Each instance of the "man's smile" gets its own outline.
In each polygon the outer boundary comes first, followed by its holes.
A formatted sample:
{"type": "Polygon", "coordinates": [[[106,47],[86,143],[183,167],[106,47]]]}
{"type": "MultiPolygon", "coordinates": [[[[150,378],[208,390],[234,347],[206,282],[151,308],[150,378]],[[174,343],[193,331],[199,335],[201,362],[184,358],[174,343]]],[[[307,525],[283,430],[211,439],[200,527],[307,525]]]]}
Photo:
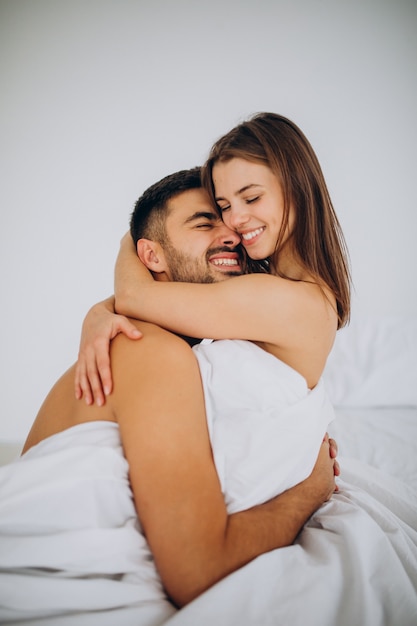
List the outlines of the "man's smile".
{"type": "Polygon", "coordinates": [[[209,263],[215,266],[216,268],[221,270],[223,268],[227,270],[234,269],[241,270],[241,262],[239,254],[236,252],[226,251],[222,251],[211,255],[208,259],[209,263]]]}

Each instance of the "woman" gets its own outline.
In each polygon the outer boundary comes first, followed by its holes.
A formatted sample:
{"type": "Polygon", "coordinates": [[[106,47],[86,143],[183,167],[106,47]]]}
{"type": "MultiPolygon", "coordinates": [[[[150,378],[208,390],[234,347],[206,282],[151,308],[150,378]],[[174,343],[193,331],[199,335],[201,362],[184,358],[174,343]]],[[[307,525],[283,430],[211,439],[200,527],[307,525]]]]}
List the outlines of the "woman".
{"type": "Polygon", "coordinates": [[[340,227],[332,206],[320,165],[309,143],[297,126],[285,118],[271,113],[263,113],[239,125],[215,144],[204,169],[203,179],[226,224],[238,232],[249,256],[255,260],[266,260],[271,275],[260,274],[237,277],[227,282],[208,285],[163,284],[155,282],[147,270],[139,264],[131,245],[122,247],[117,266],[115,291],[117,312],[153,322],[175,332],[194,337],[209,337],[213,339],[244,339],[253,341],[297,371],[305,378],[310,389],[318,383],[337,330],[348,321],[350,306],[350,282],[346,250],[340,227]]]}
{"type": "MultiPolygon", "coordinates": [[[[122,246],[116,269],[116,307],[119,312],[153,322],[182,335],[223,340],[195,347],[204,386],[208,424],[215,461],[229,513],[260,503],[294,485],[310,473],[329,420],[323,387],[320,378],[337,329],[345,324],[349,316],[349,274],[344,241],[317,158],[306,138],[291,121],[271,113],[263,113],[238,126],[215,144],[205,165],[203,178],[207,189],[227,225],[238,232],[249,256],[255,261],[263,261],[270,273],[246,275],[210,285],[157,282],[138,260],[131,238],[127,237],[122,246]],[[306,406],[301,419],[288,409],[302,403],[307,398],[316,398],[316,413],[306,406]],[[289,452],[298,440],[299,457],[289,452]],[[272,477],[271,466],[276,473],[269,483],[264,477],[272,477]]],[[[131,223],[131,233],[136,244],[139,236],[136,231],[134,211],[131,223]]]]}

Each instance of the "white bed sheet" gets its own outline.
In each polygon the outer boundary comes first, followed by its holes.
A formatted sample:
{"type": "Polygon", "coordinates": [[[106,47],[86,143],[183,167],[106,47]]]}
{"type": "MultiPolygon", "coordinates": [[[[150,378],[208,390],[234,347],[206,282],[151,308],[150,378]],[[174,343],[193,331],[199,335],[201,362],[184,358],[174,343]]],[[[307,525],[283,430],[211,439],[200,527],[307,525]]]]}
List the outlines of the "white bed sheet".
{"type": "MultiPolygon", "coordinates": [[[[338,418],[333,425],[333,434],[339,438],[342,472],[341,491],[312,518],[293,546],[265,554],[226,578],[166,621],[160,622],[157,615],[154,623],[169,626],[210,626],[217,624],[228,626],[273,626],[288,624],[292,626],[350,626],[357,623],[369,626],[415,626],[417,622],[417,491],[411,479],[406,484],[400,481],[405,467],[414,468],[416,456],[416,409],[338,409],[338,418]]],[[[135,607],[126,606],[105,611],[84,612],[25,620],[21,613],[14,626],[85,626],[118,624],[125,626],[141,626],[142,612],[135,607]]],[[[148,615],[146,624],[153,623],[148,615]]],[[[407,471],[409,477],[416,473],[407,471]]]]}
{"type": "MultiPolygon", "coordinates": [[[[300,535],[295,545],[263,555],[216,585],[165,622],[167,626],[282,626],[350,626],[355,623],[370,626],[417,626],[417,394],[417,319],[390,319],[377,321],[371,320],[354,324],[340,334],[327,370],[327,380],[331,398],[336,406],[336,420],[330,425],[330,433],[338,440],[341,469],[341,491],[312,518],[300,535]]],[[[30,621],[30,626],[66,626],[119,624],[125,626],[143,626],[135,608],[126,607],[116,610],[55,617],[51,620],[30,621]]]]}
{"type": "Polygon", "coordinates": [[[216,623],[229,626],[275,626],[279,625],[304,626],[350,626],[355,623],[370,626],[417,626],[417,579],[415,542],[417,527],[417,407],[340,407],[336,409],[336,418],[329,431],[338,440],[342,475],[340,481],[341,491],[312,518],[300,535],[295,545],[265,554],[219,583],[169,620],[167,626],[208,626],[216,623]],[[413,539],[409,545],[397,546],[397,556],[387,546],[385,539],[395,535],[397,523],[406,525],[413,539]]]}
{"type": "Polygon", "coordinates": [[[312,517],[303,529],[294,545],[265,554],[222,581],[166,622],[170,626],[209,626],[216,624],[231,626],[306,626],[351,626],[356,623],[371,626],[415,626],[417,620],[417,494],[410,488],[398,481],[359,461],[346,458],[342,460],[347,481],[340,481],[341,490],[312,517]]]}
{"type": "Polygon", "coordinates": [[[339,452],[341,456],[355,458],[376,468],[385,474],[392,476],[412,487],[417,493],[417,407],[382,407],[364,408],[352,407],[336,408],[336,419],[331,425],[329,429],[339,444],[339,452]]]}

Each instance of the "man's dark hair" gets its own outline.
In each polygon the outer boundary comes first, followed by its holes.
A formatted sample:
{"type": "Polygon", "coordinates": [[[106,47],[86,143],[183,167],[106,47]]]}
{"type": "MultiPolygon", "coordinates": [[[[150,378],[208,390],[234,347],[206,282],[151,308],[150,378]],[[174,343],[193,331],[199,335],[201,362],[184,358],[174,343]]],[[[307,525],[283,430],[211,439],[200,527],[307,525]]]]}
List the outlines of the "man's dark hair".
{"type": "Polygon", "coordinates": [[[191,169],[178,171],[165,177],[161,180],[148,188],[137,201],[131,215],[130,224],[130,230],[135,246],[139,239],[145,238],[160,242],[164,240],[165,234],[165,224],[169,201],[179,194],[188,190],[201,188],[201,167],[196,167],[191,169]]]}

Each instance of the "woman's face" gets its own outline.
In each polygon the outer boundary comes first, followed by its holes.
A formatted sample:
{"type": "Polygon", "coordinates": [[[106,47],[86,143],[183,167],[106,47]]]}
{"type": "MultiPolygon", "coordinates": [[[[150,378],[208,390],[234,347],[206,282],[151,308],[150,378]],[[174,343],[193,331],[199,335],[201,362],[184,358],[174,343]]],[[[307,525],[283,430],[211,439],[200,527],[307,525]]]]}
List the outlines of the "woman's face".
{"type": "MultiPolygon", "coordinates": [[[[271,170],[265,165],[240,158],[234,158],[226,162],[218,162],[214,165],[212,173],[216,201],[221,211],[224,222],[228,227],[237,231],[242,236],[242,243],[251,259],[264,259],[272,255],[275,251],[284,212],[284,199],[281,184],[271,170]]],[[[290,225],[292,221],[292,208],[290,214],[290,225]]]]}

